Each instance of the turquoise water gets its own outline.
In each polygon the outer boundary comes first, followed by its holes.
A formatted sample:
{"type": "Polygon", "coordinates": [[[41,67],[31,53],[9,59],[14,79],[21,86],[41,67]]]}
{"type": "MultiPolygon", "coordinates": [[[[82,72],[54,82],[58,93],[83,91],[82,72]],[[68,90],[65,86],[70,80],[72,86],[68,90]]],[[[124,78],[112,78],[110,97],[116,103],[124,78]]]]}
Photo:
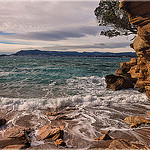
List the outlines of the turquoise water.
{"type": "Polygon", "coordinates": [[[70,91],[67,88],[67,79],[75,79],[78,77],[87,77],[96,76],[101,78],[108,74],[114,73],[115,70],[120,67],[120,62],[125,61],[129,61],[129,58],[72,58],[59,58],[31,57],[4,57],[0,59],[0,96],[4,97],[27,98],[37,98],[46,96],[48,90],[51,90],[51,94],[47,95],[47,97],[58,97],[70,95],[79,93],[76,91],[70,91]],[[49,85],[54,85],[52,86],[49,85]]]}
{"type": "MultiPolygon", "coordinates": [[[[26,57],[0,57],[0,108],[5,110],[14,111],[18,110],[16,116],[16,121],[19,116],[22,116],[28,114],[36,114],[38,118],[42,116],[41,113],[43,109],[52,108],[62,108],[72,106],[79,109],[71,114],[76,119],[74,120],[78,122],[74,132],[78,134],[83,137],[83,133],[80,133],[80,128],[85,127],[85,131],[89,130],[96,133],[97,124],[102,130],[102,128],[106,130],[109,129],[113,130],[116,129],[124,129],[128,128],[127,124],[122,120],[128,115],[141,115],[150,109],[149,101],[147,99],[146,95],[138,92],[136,89],[130,89],[117,91],[113,91],[106,89],[105,75],[114,73],[117,68],[119,68],[121,62],[129,61],[129,58],[64,58],[26,57]]],[[[12,123],[14,124],[15,120],[13,118],[12,123]]],[[[95,136],[93,133],[92,138],[95,136]]],[[[87,138],[88,134],[84,137],[87,138]]]]}

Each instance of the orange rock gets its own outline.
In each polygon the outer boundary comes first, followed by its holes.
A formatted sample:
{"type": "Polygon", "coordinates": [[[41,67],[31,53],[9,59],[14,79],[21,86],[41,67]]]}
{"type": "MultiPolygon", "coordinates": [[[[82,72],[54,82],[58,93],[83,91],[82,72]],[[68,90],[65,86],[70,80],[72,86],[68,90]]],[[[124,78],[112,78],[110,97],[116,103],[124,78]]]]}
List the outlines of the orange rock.
{"type": "Polygon", "coordinates": [[[58,133],[57,133],[52,137],[52,141],[53,139],[54,141],[60,138],[61,134],[60,132],[58,133]]]}
{"type": "MultiPolygon", "coordinates": [[[[134,40],[134,42],[130,45],[136,52],[138,57],[137,60],[137,64],[135,60],[135,59],[129,62],[121,63],[120,65],[120,69],[130,66],[131,67],[128,73],[132,76],[131,77],[136,79],[137,81],[135,87],[138,87],[140,92],[145,92],[149,99],[150,97],[150,53],[150,9],[150,1],[128,1],[124,0],[120,2],[120,8],[124,10],[128,14],[129,20],[131,24],[137,25],[138,29],[137,33],[138,35],[134,40]],[[147,85],[145,85],[145,82],[147,82],[147,85]],[[133,63],[133,67],[132,65],[133,63]]],[[[116,73],[124,73],[122,72],[124,71],[120,72],[122,70],[117,69],[116,73]]],[[[120,75],[122,75],[122,76],[126,75],[126,73],[120,75]]],[[[131,125],[132,127],[137,125],[131,125]]]]}
{"type": "Polygon", "coordinates": [[[142,39],[141,38],[140,36],[137,36],[134,41],[133,44],[133,49],[137,52],[142,50],[143,49],[150,47],[150,44],[146,42],[142,39]]]}
{"type": "Polygon", "coordinates": [[[57,134],[59,134],[61,130],[58,128],[54,128],[50,125],[47,125],[39,129],[37,139],[39,140],[43,140],[47,138],[50,138],[57,134]]]}
{"type": "Polygon", "coordinates": [[[25,128],[17,126],[13,126],[15,127],[9,128],[9,129],[5,131],[4,136],[8,138],[17,138],[24,137],[26,132],[30,132],[30,129],[29,128],[25,128]]]}
{"type": "Polygon", "coordinates": [[[134,128],[132,127],[137,127],[142,124],[149,123],[150,123],[150,119],[146,119],[146,117],[144,116],[129,116],[125,118],[124,121],[129,124],[131,124],[130,128],[131,127],[134,128]]]}
{"type": "Polygon", "coordinates": [[[55,145],[58,146],[66,146],[66,144],[62,139],[58,139],[55,141],[55,145]]]}
{"type": "Polygon", "coordinates": [[[150,39],[150,33],[149,35],[150,31],[150,23],[146,24],[148,25],[142,26],[140,27],[139,25],[138,30],[138,35],[144,40],[148,42],[150,39]]]}
{"type": "Polygon", "coordinates": [[[7,146],[1,150],[9,150],[7,149],[13,150],[11,149],[19,150],[25,148],[25,145],[11,145],[7,146]]]}

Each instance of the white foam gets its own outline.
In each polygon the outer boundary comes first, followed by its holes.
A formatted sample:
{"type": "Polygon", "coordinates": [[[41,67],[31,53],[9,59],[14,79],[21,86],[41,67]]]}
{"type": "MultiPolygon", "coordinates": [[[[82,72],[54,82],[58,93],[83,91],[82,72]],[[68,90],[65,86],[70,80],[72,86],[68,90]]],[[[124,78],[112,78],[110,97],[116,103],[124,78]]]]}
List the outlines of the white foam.
{"type": "MultiPolygon", "coordinates": [[[[136,104],[144,102],[147,102],[147,98],[145,94],[142,94],[134,90],[128,90],[114,91],[110,91],[105,89],[102,91],[101,89],[101,95],[99,95],[98,91],[96,91],[97,89],[95,90],[95,94],[94,93],[91,92],[91,96],[89,92],[86,95],[86,93],[83,95],[75,95],[67,97],[61,98],[52,98],[48,99],[46,98],[38,99],[33,98],[29,99],[17,98],[5,98],[1,97],[0,100],[0,107],[6,109],[23,110],[29,110],[34,109],[32,110],[38,109],[42,109],[54,107],[60,107],[75,106],[77,105],[82,106],[86,106],[90,105],[93,106],[93,107],[98,105],[101,106],[107,107],[108,106],[118,106],[123,107],[129,104],[136,104]],[[96,95],[97,94],[98,92],[98,95],[96,95]]],[[[145,107],[149,108],[148,104],[147,106],[146,104],[145,107]]]]}
{"type": "MultiPolygon", "coordinates": [[[[100,122],[102,128],[121,129],[128,128],[128,127],[121,118],[123,118],[128,115],[135,115],[134,111],[142,114],[144,109],[146,111],[150,109],[149,102],[145,94],[140,93],[133,89],[117,91],[113,91],[105,89],[105,85],[104,79],[96,76],[91,77],[79,77],[72,79],[68,79],[66,82],[66,88],[73,91],[77,91],[77,94],[67,95],[63,97],[58,95],[58,97],[50,98],[46,96],[42,98],[31,98],[27,99],[19,98],[8,98],[0,97],[0,107],[9,110],[29,111],[27,110],[33,111],[40,119],[41,115],[39,111],[37,114],[36,110],[51,108],[55,108],[59,107],[60,108],[72,106],[75,106],[79,109],[70,115],[76,118],[79,124],[73,129],[80,134],[79,128],[83,125],[87,124],[87,130],[89,127],[91,134],[96,132],[92,124],[98,123],[100,122]],[[141,111],[138,106],[142,106],[141,111]]],[[[54,85],[55,86],[53,82],[50,86],[52,89],[54,85]]],[[[95,135],[93,134],[88,138],[90,139],[95,135]]],[[[16,122],[12,120],[12,124],[16,122]]],[[[83,137],[87,137],[86,135],[83,137]]]]}

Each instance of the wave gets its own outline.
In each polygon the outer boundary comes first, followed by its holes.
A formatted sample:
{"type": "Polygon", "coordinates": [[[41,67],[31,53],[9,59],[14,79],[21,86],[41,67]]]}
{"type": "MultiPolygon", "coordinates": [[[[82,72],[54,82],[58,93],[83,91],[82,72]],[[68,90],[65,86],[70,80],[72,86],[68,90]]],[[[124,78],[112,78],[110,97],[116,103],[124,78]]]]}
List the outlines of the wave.
{"type": "MultiPolygon", "coordinates": [[[[20,98],[0,97],[0,107],[5,110],[12,111],[20,111],[21,113],[18,112],[16,119],[23,115],[23,112],[36,115],[41,117],[41,111],[49,109],[58,110],[56,109],[62,110],[67,107],[76,107],[78,110],[70,114],[78,124],[71,129],[77,134],[79,134],[83,138],[87,138],[87,135],[83,135],[79,130],[84,127],[86,129],[90,131],[91,136],[88,136],[90,141],[95,134],[95,127],[99,126],[98,127],[102,129],[107,129],[116,130],[120,129],[124,130],[128,129],[128,127],[123,120],[126,116],[131,115],[143,115],[146,111],[150,110],[150,103],[147,98],[145,94],[140,93],[135,89],[130,89],[117,91],[113,91],[106,89],[106,85],[104,80],[105,79],[97,76],[93,76],[89,77],[78,77],[66,80],[66,87],[60,85],[66,93],[68,90],[73,91],[77,91],[77,94],[72,93],[67,95],[63,97],[61,95],[57,95],[57,97],[52,97],[50,98],[47,96],[40,98],[20,98]]],[[[55,82],[48,86],[52,88],[57,87],[55,82]]]]}

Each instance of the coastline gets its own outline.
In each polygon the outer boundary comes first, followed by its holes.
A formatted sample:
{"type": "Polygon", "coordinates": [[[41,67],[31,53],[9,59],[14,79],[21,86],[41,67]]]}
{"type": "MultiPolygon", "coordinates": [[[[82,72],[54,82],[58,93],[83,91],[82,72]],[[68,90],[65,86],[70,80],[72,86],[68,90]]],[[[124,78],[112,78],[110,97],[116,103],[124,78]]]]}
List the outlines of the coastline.
{"type": "Polygon", "coordinates": [[[109,139],[100,140],[95,138],[102,137],[107,130],[107,129],[101,131],[101,127],[97,124],[95,127],[97,132],[93,134],[92,133],[93,131],[87,128],[86,126],[81,129],[77,128],[80,123],[76,119],[80,116],[69,117],[77,111],[81,111],[76,107],[68,107],[64,108],[61,108],[53,110],[53,109],[40,110],[40,118],[38,118],[36,113],[35,115],[29,111],[28,112],[22,111],[11,111],[9,112],[5,110],[1,110],[1,118],[6,118],[7,122],[6,125],[5,125],[1,127],[0,137],[0,148],[2,149],[10,145],[16,145],[25,144],[21,141],[17,139],[19,138],[6,138],[5,136],[5,132],[14,126],[16,127],[14,128],[23,127],[24,129],[29,128],[32,130],[29,137],[30,145],[27,149],[56,149],[61,148],[60,146],[56,146],[55,141],[50,138],[46,138],[45,140],[37,140],[38,130],[39,130],[43,127],[49,125],[56,128],[60,128],[63,132],[63,140],[66,144],[65,148],[72,149],[100,149],[98,148],[104,149],[109,148],[110,144],[113,140],[114,141],[122,139],[128,142],[129,146],[130,144],[134,144],[140,148],[145,148],[145,145],[148,149],[149,147],[149,138],[148,134],[150,134],[150,125],[148,124],[142,124],[140,127],[136,128],[118,129],[110,130],[109,136],[111,137],[111,140],[109,139]],[[22,117],[18,117],[20,118],[14,120],[15,116],[23,113],[22,117]],[[82,134],[84,135],[82,135],[78,134],[79,129],[82,134]],[[88,133],[89,135],[88,137],[84,136],[87,135],[84,133],[88,133]],[[90,135],[91,132],[91,136],[90,135]]]}

